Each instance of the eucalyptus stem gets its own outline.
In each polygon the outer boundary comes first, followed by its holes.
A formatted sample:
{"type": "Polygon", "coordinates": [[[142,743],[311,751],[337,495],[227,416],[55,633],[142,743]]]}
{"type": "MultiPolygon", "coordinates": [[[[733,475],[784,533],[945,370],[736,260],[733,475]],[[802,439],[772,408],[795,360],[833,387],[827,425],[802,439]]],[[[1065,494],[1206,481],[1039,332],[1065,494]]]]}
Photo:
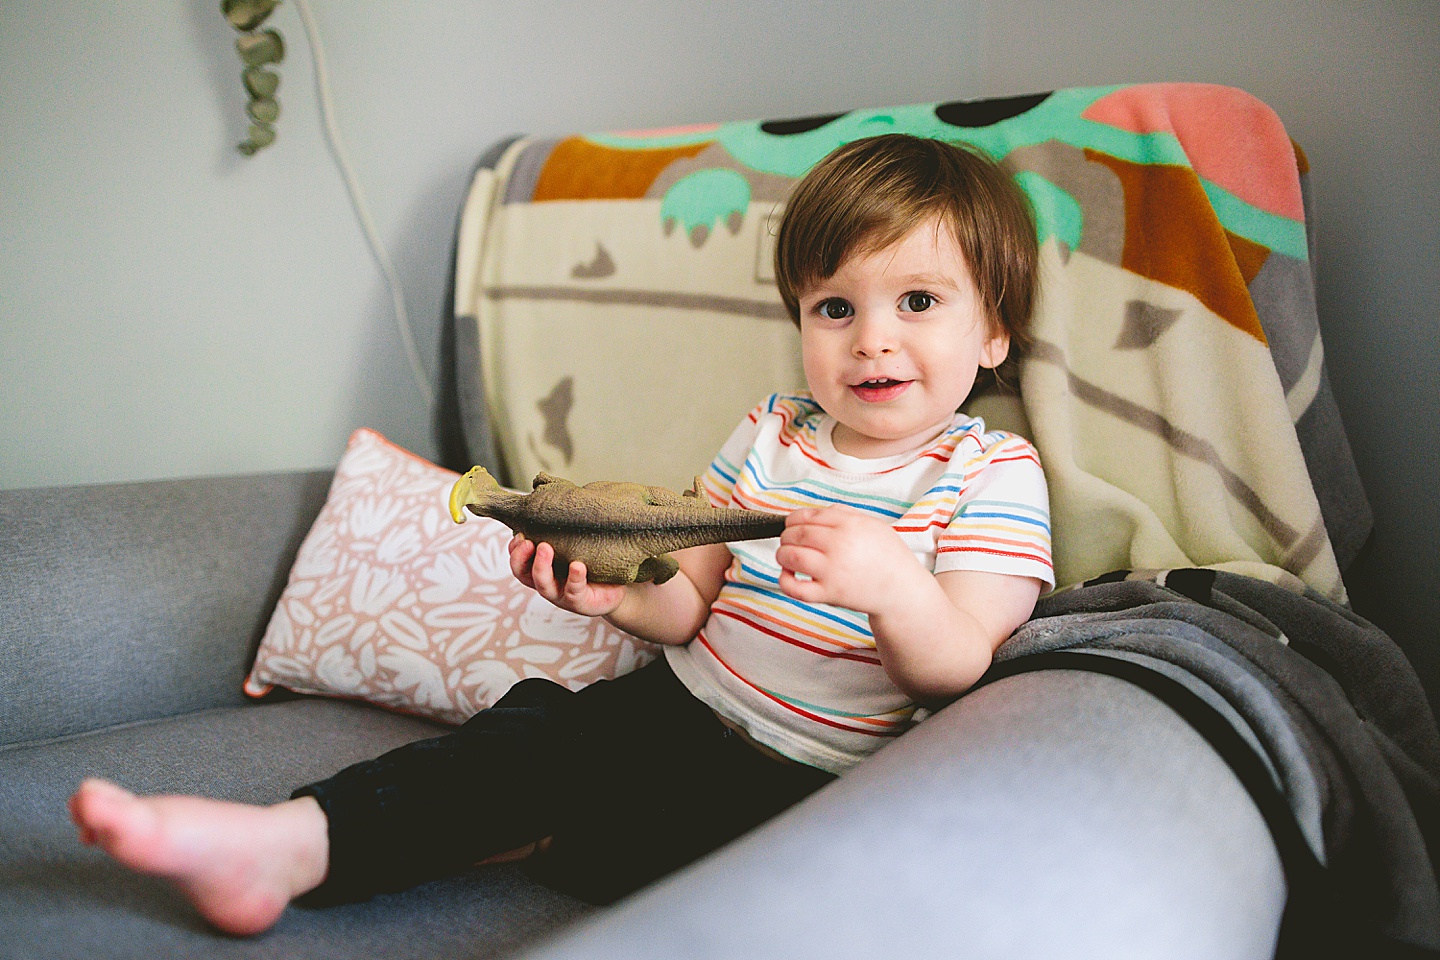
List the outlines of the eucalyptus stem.
{"type": "Polygon", "coordinates": [[[276,141],[275,125],[280,113],[280,105],[276,96],[281,76],[267,66],[283,61],[285,50],[283,38],[275,29],[259,29],[278,5],[279,0],[222,0],[221,9],[226,19],[240,34],[236,41],[237,52],[243,65],[242,82],[249,99],[245,109],[250,121],[247,139],[236,146],[247,157],[276,141]]]}

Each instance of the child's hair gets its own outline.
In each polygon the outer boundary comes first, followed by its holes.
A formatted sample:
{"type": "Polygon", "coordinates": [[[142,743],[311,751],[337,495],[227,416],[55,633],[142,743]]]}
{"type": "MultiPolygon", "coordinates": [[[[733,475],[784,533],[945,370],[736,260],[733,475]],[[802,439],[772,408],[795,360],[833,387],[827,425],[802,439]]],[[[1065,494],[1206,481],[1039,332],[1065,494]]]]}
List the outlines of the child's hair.
{"type": "Polygon", "coordinates": [[[912,227],[935,215],[950,230],[962,252],[986,314],[996,329],[1009,333],[1013,358],[1030,343],[1029,325],[1037,282],[1038,256],[1036,233],[1027,199],[1017,185],[992,159],[966,146],[902,134],[889,134],[850,142],[821,160],[793,190],[776,236],[775,271],[780,294],[794,321],[799,325],[799,294],[835,273],[848,256],[882,249],[903,237],[912,227]]]}

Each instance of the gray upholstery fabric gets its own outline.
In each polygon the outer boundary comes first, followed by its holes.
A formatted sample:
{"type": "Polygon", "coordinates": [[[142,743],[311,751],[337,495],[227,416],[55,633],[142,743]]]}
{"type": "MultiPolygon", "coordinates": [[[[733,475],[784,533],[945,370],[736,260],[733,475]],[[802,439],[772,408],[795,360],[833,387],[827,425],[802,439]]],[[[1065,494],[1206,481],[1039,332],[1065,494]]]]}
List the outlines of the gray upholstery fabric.
{"type": "Polygon", "coordinates": [[[212,932],[164,882],[127,873],[98,852],[79,844],[64,802],[84,776],[105,776],[139,792],[193,793],[225,799],[265,803],[284,799],[293,788],[334,772],[339,767],[444,729],[436,725],[353,704],[312,699],[256,706],[221,708],[0,751],[0,955],[7,958],[212,957],[285,958],[334,957],[498,957],[591,908],[537,885],[513,868],[490,868],[364,903],[320,910],[290,909],[274,930],[254,939],[231,938],[212,932]]]}
{"type": "Polygon", "coordinates": [[[1112,678],[1056,670],[1001,680],[952,706],[789,813],[697,865],[570,929],[590,908],[534,884],[513,868],[486,869],[361,904],[323,910],[290,909],[274,931],[245,941],[213,934],[164,883],[130,875],[77,841],[64,802],[84,775],[107,776],[141,792],[188,792],[256,803],[282,799],[293,787],[441,728],[359,705],[317,700],[244,705],[239,686],[297,547],[324,499],[329,475],[312,473],[0,494],[0,745],[0,819],[0,957],[493,957],[533,947],[546,957],[671,957],[924,956],[1241,958],[1270,955],[1285,894],[1278,859],[1257,811],[1217,754],[1171,711],[1143,691],[1112,678]]]}
{"type": "Polygon", "coordinates": [[[299,544],[325,499],[330,473],[314,472],[0,492],[0,677],[0,745],[242,702],[241,684],[299,544]]]}
{"type": "Polygon", "coordinates": [[[482,870],[362,904],[319,910],[291,909],[271,933],[244,941],[213,934],[165,884],[127,874],[79,844],[65,818],[64,800],[83,775],[108,775],[138,790],[189,792],[256,802],[279,800],[296,784],[440,728],[356,705],[310,700],[207,712],[0,751],[0,953],[8,957],[152,957],[507,956],[555,930],[557,939],[534,948],[537,957],[721,957],[874,956],[1246,958],[1270,956],[1284,899],[1284,879],[1263,823],[1238,782],[1200,737],[1149,694],[1113,678],[1055,670],[1003,680],[954,705],[789,813],[689,869],[578,926],[568,926],[590,909],[534,884],[510,868],[482,870]]]}
{"type": "Polygon", "coordinates": [[[1270,958],[1286,894],[1280,864],[1264,823],[1239,782],[1199,735],[1151,695],[1115,678],[1065,671],[1049,671],[1002,680],[958,702],[795,808],[720,852],[526,954],[533,958],[754,958],[823,957],[1108,958],[1270,958]]]}

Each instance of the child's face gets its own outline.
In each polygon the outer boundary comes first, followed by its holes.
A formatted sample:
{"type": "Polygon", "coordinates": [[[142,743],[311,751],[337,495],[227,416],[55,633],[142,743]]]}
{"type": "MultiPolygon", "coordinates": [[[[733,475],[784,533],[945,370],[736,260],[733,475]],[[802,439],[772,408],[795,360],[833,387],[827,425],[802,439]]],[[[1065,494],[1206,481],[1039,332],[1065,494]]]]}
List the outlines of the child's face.
{"type": "Polygon", "coordinates": [[[962,253],[950,231],[933,219],[919,225],[889,247],[849,257],[831,277],[800,293],[802,357],[808,387],[820,406],[837,421],[832,440],[839,453],[870,459],[902,453],[920,446],[946,428],[971,389],[979,367],[993,368],[1006,358],[1009,335],[995,332],[981,305],[962,253]]]}

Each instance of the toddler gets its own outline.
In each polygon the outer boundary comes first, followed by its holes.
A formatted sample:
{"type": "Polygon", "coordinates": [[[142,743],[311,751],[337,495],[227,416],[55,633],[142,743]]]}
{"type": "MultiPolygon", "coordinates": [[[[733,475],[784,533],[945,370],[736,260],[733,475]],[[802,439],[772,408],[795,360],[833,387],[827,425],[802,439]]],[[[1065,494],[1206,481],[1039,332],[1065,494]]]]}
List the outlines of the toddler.
{"type": "Polygon", "coordinates": [[[740,423],[701,479],[712,503],[787,514],[781,538],[679,550],[680,573],[664,584],[592,585],[581,563],[557,582],[550,545],[514,538],[509,547],[513,575],[565,610],[605,618],[627,632],[664,645],[665,656],[626,676],[574,692],[545,680],[527,679],[451,734],[408,745],[301,789],[280,805],[255,807],[191,797],[137,797],[103,781],[85,781],[70,802],[81,835],[133,869],[172,878],[213,925],[235,934],[263,931],[299,896],[316,903],[359,898],[488,862],[526,858],[539,879],[594,902],[608,902],[718,847],[813,792],[911,726],[918,707],[953,699],[986,672],[995,649],[1029,616],[1041,591],[1052,584],[1047,493],[1037,454],[1027,442],[957,413],[982,368],[993,369],[1026,340],[1037,265],[1035,232],[1022,194],[994,164],[975,152],[933,140],[891,134],[851,143],[822,160],[795,188],[778,232],[775,270],[781,295],[800,331],[807,394],[770,396],[740,423]]]}

